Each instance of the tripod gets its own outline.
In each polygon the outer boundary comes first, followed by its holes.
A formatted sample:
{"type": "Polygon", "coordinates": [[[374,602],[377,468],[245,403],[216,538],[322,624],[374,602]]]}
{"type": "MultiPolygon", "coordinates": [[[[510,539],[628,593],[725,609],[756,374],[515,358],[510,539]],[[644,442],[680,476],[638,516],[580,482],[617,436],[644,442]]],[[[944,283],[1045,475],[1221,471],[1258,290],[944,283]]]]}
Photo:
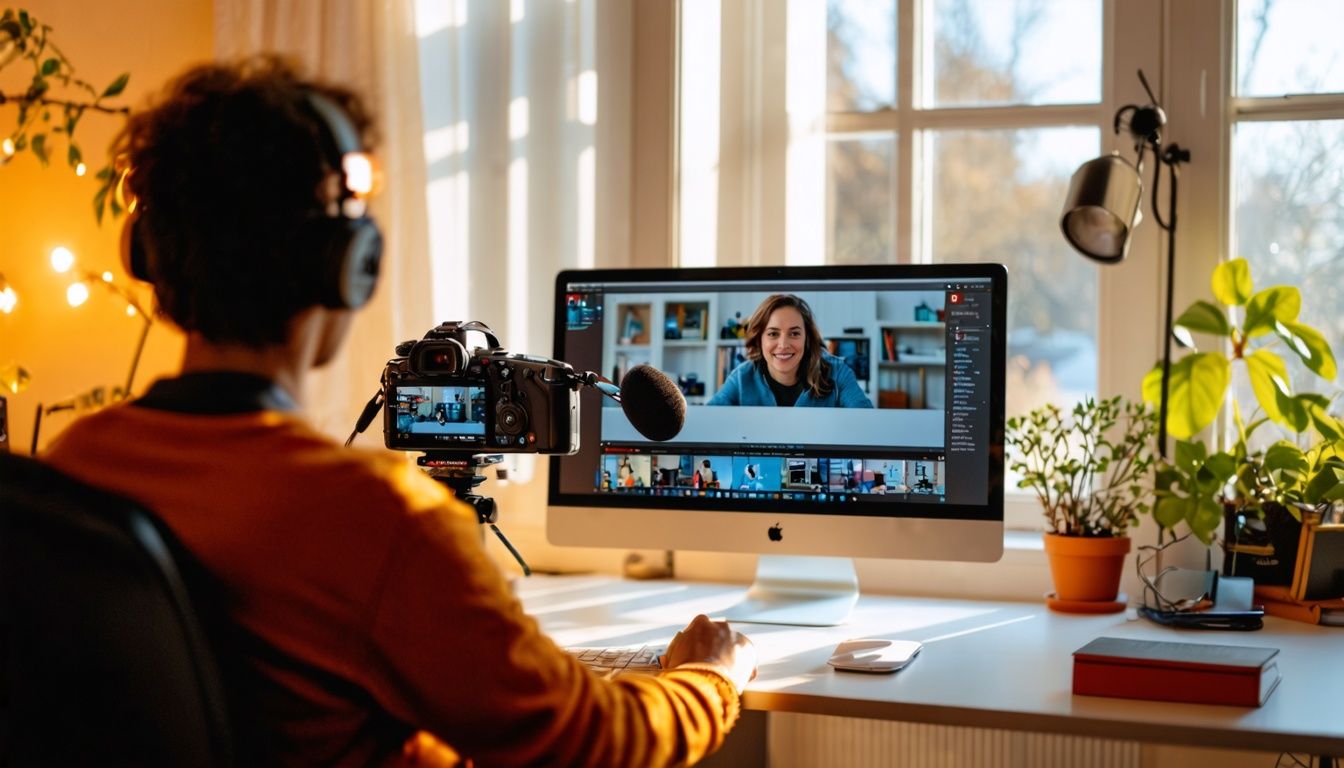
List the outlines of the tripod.
{"type": "Polygon", "coordinates": [[[437,452],[428,452],[417,459],[417,464],[426,470],[430,477],[451,489],[456,497],[472,506],[481,525],[488,525],[521,567],[525,576],[531,576],[531,570],[519,553],[495,524],[497,517],[497,507],[493,498],[472,492],[487,478],[478,472],[488,466],[499,463],[503,460],[502,454],[477,454],[466,459],[437,452]]]}

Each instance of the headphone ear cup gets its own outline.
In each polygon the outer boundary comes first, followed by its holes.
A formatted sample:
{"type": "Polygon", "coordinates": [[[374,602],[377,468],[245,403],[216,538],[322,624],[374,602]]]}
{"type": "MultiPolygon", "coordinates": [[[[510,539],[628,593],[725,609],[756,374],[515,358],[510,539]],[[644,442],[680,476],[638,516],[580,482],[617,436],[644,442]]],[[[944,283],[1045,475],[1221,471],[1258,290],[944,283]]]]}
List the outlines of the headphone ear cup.
{"type": "Polygon", "coordinates": [[[146,238],[143,232],[144,225],[138,210],[127,214],[121,233],[121,260],[123,268],[128,275],[145,282],[153,282],[149,265],[149,252],[146,238]]]}
{"type": "Polygon", "coordinates": [[[380,230],[371,218],[363,217],[355,219],[324,219],[316,224],[326,232],[320,240],[326,244],[318,249],[322,258],[318,300],[325,307],[336,309],[359,309],[369,300],[376,286],[380,271],[383,242],[380,230]]]}

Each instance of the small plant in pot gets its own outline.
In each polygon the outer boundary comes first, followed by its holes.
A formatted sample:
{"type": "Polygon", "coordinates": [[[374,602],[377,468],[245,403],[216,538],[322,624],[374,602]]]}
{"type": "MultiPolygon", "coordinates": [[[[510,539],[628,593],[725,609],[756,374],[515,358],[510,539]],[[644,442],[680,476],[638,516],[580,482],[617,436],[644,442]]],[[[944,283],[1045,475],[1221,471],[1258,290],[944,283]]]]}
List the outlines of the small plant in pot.
{"type": "Polygon", "coordinates": [[[1020,476],[1018,487],[1032,490],[1043,505],[1046,522],[1045,546],[1056,591],[1046,600],[1052,609],[1074,612],[1101,612],[1123,610],[1124,604],[1117,601],[1121,574],[1132,543],[1126,533],[1150,507],[1156,417],[1146,405],[1117,396],[1105,399],[1086,399],[1068,410],[1049,404],[1007,421],[1007,440],[1016,451],[1009,461],[1010,468],[1020,476]]]}

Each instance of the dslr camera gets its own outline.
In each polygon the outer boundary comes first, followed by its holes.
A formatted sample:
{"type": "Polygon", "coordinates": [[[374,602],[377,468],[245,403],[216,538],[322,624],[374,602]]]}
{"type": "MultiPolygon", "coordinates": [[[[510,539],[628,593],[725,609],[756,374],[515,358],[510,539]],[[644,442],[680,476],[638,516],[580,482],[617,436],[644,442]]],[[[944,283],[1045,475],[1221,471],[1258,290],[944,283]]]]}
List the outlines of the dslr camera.
{"type": "Polygon", "coordinates": [[[394,449],[453,454],[512,453],[570,454],[578,451],[578,386],[582,381],[568,364],[546,358],[508,353],[485,323],[449,321],[429,330],[422,339],[403,342],[396,347],[396,357],[388,361],[382,376],[385,446],[394,449]],[[474,332],[485,338],[485,346],[469,347],[466,336],[474,332]]]}

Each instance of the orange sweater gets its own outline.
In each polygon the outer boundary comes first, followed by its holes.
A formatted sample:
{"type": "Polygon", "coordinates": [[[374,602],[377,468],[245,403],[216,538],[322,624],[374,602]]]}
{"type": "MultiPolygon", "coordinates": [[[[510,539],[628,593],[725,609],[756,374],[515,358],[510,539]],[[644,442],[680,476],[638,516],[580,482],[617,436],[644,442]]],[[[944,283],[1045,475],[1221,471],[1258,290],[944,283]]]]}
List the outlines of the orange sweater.
{"type": "Polygon", "coordinates": [[[474,512],[398,456],[341,447],[291,414],[272,411],[204,416],[120,404],[82,419],[68,428],[47,452],[48,461],[79,479],[137,500],[156,512],[223,584],[230,618],[298,665],[257,658],[246,660],[262,681],[247,706],[262,716],[267,760],[285,764],[371,764],[397,761],[451,763],[460,755],[481,765],[655,765],[693,762],[718,747],[739,712],[733,683],[711,668],[681,667],[656,676],[600,680],[554,645],[526,614],[484,551],[474,512]]]}

